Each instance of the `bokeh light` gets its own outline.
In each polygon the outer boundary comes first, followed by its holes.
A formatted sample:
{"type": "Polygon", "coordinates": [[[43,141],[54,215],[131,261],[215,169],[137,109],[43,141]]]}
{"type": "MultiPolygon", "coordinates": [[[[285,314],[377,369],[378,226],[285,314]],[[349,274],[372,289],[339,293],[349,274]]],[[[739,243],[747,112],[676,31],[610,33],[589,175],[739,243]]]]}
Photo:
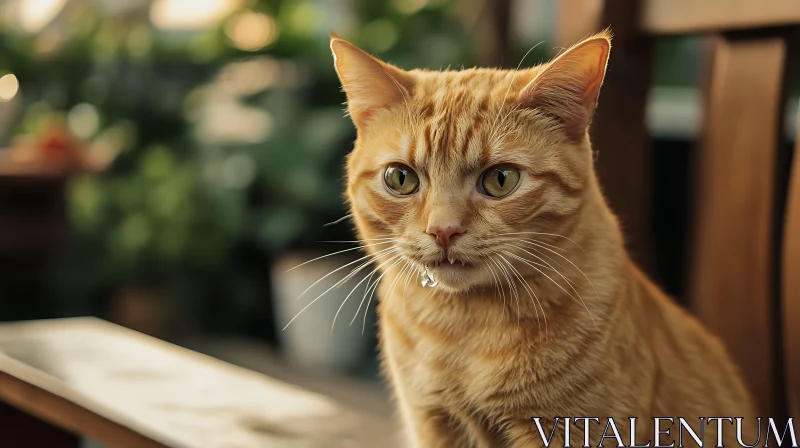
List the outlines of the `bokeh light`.
{"type": "Polygon", "coordinates": [[[392,5],[393,3],[394,8],[400,12],[407,14],[412,14],[418,11],[423,8],[429,4],[430,0],[393,0],[392,5]]]}
{"type": "Polygon", "coordinates": [[[100,119],[96,107],[88,103],[81,103],[72,108],[67,115],[67,124],[71,131],[78,137],[83,139],[87,139],[95,135],[99,129],[100,119]]]}
{"type": "Polygon", "coordinates": [[[378,19],[367,24],[362,31],[362,41],[372,50],[376,52],[384,52],[390,49],[396,44],[398,37],[397,27],[390,21],[385,19],[378,19]]]}
{"type": "Polygon", "coordinates": [[[155,0],[150,9],[150,19],[155,26],[164,30],[194,30],[211,27],[225,17],[237,9],[240,4],[239,0],[155,0]]]}
{"type": "Polygon", "coordinates": [[[234,154],[226,159],[222,166],[222,181],[227,187],[237,189],[242,189],[248,186],[252,182],[256,175],[255,166],[255,162],[252,157],[246,154],[234,154]]]}
{"type": "Polygon", "coordinates": [[[30,33],[35,33],[41,30],[51,22],[56,17],[66,4],[67,0],[22,0],[19,11],[19,23],[23,30],[30,33]]]}
{"type": "Polygon", "coordinates": [[[14,98],[17,94],[19,90],[19,83],[17,77],[13,74],[6,74],[0,78],[0,101],[5,102],[9,101],[14,98]]]}
{"type": "Polygon", "coordinates": [[[312,35],[319,23],[320,19],[320,15],[319,6],[309,2],[300,2],[289,6],[287,14],[286,23],[293,33],[299,36],[308,36],[312,35]]]}
{"type": "Polygon", "coordinates": [[[208,105],[202,114],[196,133],[197,137],[205,143],[242,143],[247,142],[254,143],[266,141],[273,129],[273,116],[267,111],[244,105],[233,99],[220,99],[208,105]]]}
{"type": "Polygon", "coordinates": [[[153,43],[152,33],[149,27],[142,25],[132,30],[127,37],[126,43],[129,54],[136,58],[143,58],[147,56],[151,50],[153,43]]]}
{"type": "Polygon", "coordinates": [[[244,11],[232,17],[227,23],[225,29],[227,36],[238,49],[246,51],[255,51],[265,47],[274,42],[277,38],[279,33],[277,25],[273,18],[264,14],[248,11],[244,11]]]}

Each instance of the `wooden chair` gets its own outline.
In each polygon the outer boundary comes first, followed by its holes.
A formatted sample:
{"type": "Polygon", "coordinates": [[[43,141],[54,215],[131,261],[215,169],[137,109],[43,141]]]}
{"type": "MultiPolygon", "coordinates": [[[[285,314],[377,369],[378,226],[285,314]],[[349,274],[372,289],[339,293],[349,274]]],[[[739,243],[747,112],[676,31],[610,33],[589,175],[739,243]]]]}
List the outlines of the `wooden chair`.
{"type": "Polygon", "coordinates": [[[652,153],[645,124],[647,94],[652,82],[654,41],[665,36],[696,34],[708,36],[712,45],[703,92],[704,116],[700,142],[693,154],[691,241],[688,249],[686,302],[708,327],[725,341],[735,361],[739,364],[763,415],[780,416],[786,412],[787,391],[794,416],[800,414],[800,236],[800,163],[795,155],[790,203],[786,203],[789,154],[784,143],[784,122],[789,61],[799,53],[792,47],[800,24],[800,2],[793,0],[574,0],[560,2],[560,41],[564,46],[609,25],[615,34],[610,64],[592,133],[593,143],[599,152],[598,169],[609,200],[624,222],[635,259],[653,272],[651,187],[652,153]]]}

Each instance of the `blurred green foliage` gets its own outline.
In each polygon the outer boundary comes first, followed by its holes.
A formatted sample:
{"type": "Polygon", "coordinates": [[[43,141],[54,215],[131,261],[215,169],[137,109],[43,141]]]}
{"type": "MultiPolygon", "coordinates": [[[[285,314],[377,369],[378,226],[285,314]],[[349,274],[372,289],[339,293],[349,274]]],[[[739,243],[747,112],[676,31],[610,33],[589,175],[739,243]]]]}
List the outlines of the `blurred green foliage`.
{"type": "Polygon", "coordinates": [[[269,261],[285,250],[314,247],[321,239],[350,239],[349,223],[325,228],[321,225],[344,215],[342,162],[354,139],[354,129],[343,113],[344,97],[333,69],[326,35],[331,27],[360,46],[402,66],[436,68],[449,64],[471,64],[470,33],[449,0],[354,1],[350,10],[339,10],[346,2],[297,0],[246,1],[210,27],[191,31],[164,30],[154,26],[146,7],[113,14],[89,0],[74,0],[46,28],[33,34],[11,27],[0,31],[0,71],[14,72],[20,80],[25,112],[14,122],[15,133],[35,133],[49,118],[62,117],[92,145],[111,147],[119,154],[107,173],[73,177],[68,188],[73,244],[52,285],[64,315],[102,313],[108,298],[121,288],[143,284],[167,289],[175,307],[191,325],[218,331],[242,331],[268,312],[269,261]],[[253,33],[234,29],[248,20],[272,27],[263,47],[250,52],[237,48],[236,36],[244,36],[246,49],[253,50],[253,33]]]}

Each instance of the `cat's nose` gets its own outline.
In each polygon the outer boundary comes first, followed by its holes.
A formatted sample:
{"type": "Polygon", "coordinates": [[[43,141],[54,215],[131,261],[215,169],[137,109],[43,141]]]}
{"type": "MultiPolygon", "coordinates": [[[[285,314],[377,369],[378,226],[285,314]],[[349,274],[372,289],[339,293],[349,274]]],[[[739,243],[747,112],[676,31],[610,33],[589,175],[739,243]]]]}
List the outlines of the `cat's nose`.
{"type": "Polygon", "coordinates": [[[458,235],[463,234],[466,230],[461,224],[448,223],[450,224],[429,224],[426,230],[427,233],[435,237],[437,244],[441,247],[446,249],[458,235]]]}

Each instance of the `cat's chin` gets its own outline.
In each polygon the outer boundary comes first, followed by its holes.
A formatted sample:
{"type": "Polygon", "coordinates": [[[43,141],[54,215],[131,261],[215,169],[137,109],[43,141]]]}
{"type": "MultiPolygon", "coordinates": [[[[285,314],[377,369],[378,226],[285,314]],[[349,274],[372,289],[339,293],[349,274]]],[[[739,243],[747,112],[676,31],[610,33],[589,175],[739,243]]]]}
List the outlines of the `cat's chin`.
{"type": "Polygon", "coordinates": [[[449,290],[455,292],[467,290],[475,285],[479,281],[481,270],[478,266],[471,264],[462,264],[458,262],[453,264],[447,263],[442,263],[436,266],[430,268],[437,282],[437,287],[449,290]]]}

